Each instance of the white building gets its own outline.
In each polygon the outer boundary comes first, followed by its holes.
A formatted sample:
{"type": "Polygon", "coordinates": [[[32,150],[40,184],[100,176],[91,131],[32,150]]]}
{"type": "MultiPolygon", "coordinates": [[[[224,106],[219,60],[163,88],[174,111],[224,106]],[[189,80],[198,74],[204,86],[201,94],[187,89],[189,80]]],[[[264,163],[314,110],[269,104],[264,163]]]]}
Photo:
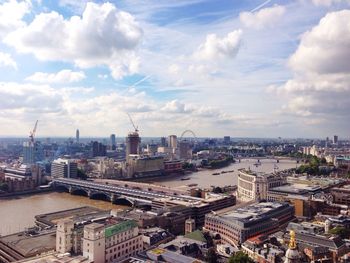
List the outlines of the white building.
{"type": "Polygon", "coordinates": [[[267,193],[270,188],[277,187],[286,184],[286,179],[284,176],[277,174],[268,174],[249,171],[241,169],[238,176],[238,183],[237,198],[242,201],[245,202],[262,200],[267,198],[267,193]]]}

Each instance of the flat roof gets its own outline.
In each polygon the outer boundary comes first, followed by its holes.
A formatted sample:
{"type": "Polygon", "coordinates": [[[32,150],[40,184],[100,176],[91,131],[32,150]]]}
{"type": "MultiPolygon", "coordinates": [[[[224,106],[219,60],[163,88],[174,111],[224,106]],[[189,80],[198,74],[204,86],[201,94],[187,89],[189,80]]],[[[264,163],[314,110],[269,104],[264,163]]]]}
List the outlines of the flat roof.
{"type": "Polygon", "coordinates": [[[41,232],[36,235],[28,235],[24,233],[26,232],[21,232],[1,237],[0,242],[5,244],[18,253],[25,257],[29,257],[34,256],[41,253],[55,250],[56,246],[56,231],[52,231],[41,232]]]}
{"type": "Polygon", "coordinates": [[[273,202],[263,202],[259,203],[255,203],[244,207],[237,208],[233,210],[226,213],[220,215],[220,217],[222,217],[229,220],[235,220],[243,222],[247,222],[261,218],[265,215],[286,205],[285,203],[273,202]]]}

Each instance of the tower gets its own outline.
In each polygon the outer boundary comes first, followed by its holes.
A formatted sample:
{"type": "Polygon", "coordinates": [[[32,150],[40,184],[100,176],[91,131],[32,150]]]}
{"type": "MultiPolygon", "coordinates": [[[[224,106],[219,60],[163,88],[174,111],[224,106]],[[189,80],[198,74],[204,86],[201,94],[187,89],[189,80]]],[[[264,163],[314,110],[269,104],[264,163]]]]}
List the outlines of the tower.
{"type": "Polygon", "coordinates": [[[103,224],[93,223],[88,225],[84,226],[83,241],[83,256],[88,258],[90,262],[105,262],[105,229],[103,224]]]}
{"type": "Polygon", "coordinates": [[[80,136],[79,129],[77,129],[76,132],[76,143],[79,143],[80,138],[78,137],[80,136]]]}
{"type": "Polygon", "coordinates": [[[185,234],[186,234],[193,232],[196,228],[195,227],[195,220],[190,218],[186,220],[185,223],[185,234]]]}
{"type": "Polygon", "coordinates": [[[286,252],[285,259],[284,263],[300,263],[300,257],[299,253],[297,249],[297,246],[295,238],[295,233],[292,229],[290,232],[290,236],[289,247],[286,252]]]}
{"type": "Polygon", "coordinates": [[[65,253],[70,252],[73,248],[72,238],[74,226],[74,222],[70,219],[66,219],[61,221],[60,220],[57,224],[56,237],[56,251],[60,253],[65,253]]]}
{"type": "Polygon", "coordinates": [[[111,134],[110,137],[110,142],[111,148],[112,150],[116,150],[116,138],[115,134],[111,134]]]}
{"type": "Polygon", "coordinates": [[[325,219],[325,234],[329,234],[329,230],[331,229],[331,222],[328,218],[326,221],[325,219]]]}
{"type": "Polygon", "coordinates": [[[130,154],[139,154],[139,145],[141,141],[139,136],[138,132],[134,131],[136,132],[130,132],[127,137],[126,140],[126,157],[127,159],[130,154]]]}
{"type": "Polygon", "coordinates": [[[177,136],[175,135],[170,135],[169,138],[169,147],[172,148],[177,148],[177,136]]]}

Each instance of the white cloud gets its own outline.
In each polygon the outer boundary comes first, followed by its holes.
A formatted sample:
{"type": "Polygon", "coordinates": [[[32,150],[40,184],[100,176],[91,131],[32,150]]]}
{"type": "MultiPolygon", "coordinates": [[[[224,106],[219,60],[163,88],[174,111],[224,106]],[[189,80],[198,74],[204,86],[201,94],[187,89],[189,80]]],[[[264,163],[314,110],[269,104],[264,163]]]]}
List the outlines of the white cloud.
{"type": "Polygon", "coordinates": [[[11,67],[15,69],[17,69],[17,64],[13,59],[10,54],[6,53],[0,52],[0,66],[6,66],[11,67]]]}
{"type": "Polygon", "coordinates": [[[98,78],[101,79],[107,79],[108,78],[108,74],[98,74],[98,78]]]}
{"type": "Polygon", "coordinates": [[[282,87],[270,87],[269,90],[275,90],[282,96],[287,99],[287,103],[284,108],[286,112],[306,117],[308,116],[312,118],[323,116],[344,118],[342,121],[348,122],[350,115],[350,27],[350,9],[341,11],[329,13],[320,20],[319,24],[314,27],[309,31],[303,34],[298,48],[289,60],[289,64],[294,73],[294,78],[289,80],[282,87]]]}
{"type": "Polygon", "coordinates": [[[74,71],[67,69],[60,71],[56,73],[51,73],[37,72],[30,76],[25,79],[32,82],[43,83],[69,83],[78,82],[86,78],[86,77],[83,71],[74,71]]]}
{"type": "Polygon", "coordinates": [[[143,34],[141,29],[136,22],[133,16],[128,13],[118,10],[112,3],[106,3],[99,5],[91,2],[87,4],[82,16],[74,16],[67,20],[61,15],[56,12],[44,13],[35,16],[34,20],[26,26],[18,29],[8,35],[5,39],[5,43],[16,48],[17,51],[24,53],[32,53],[39,59],[45,61],[65,61],[72,62],[79,67],[84,68],[89,68],[102,65],[108,66],[113,77],[118,79],[127,74],[132,74],[138,71],[139,60],[135,54],[135,50],[140,42],[143,34]]]}
{"type": "Polygon", "coordinates": [[[58,91],[46,85],[19,84],[14,82],[0,82],[0,109],[3,114],[9,114],[8,117],[11,118],[12,117],[10,113],[20,113],[24,116],[29,113],[50,113],[57,112],[61,111],[61,106],[62,100],[61,96],[58,91]]]}
{"type": "Polygon", "coordinates": [[[8,0],[1,3],[0,4],[0,38],[4,37],[5,36],[10,32],[19,28],[25,25],[25,24],[22,20],[25,15],[25,14],[29,13],[31,5],[30,1],[24,1],[8,0]]]}
{"type": "Polygon", "coordinates": [[[284,15],[285,11],[286,11],[284,6],[276,5],[272,7],[265,8],[255,12],[244,12],[240,13],[239,17],[244,26],[249,27],[247,28],[261,29],[275,25],[276,22],[284,15]]]}
{"type": "Polygon", "coordinates": [[[207,35],[205,42],[199,46],[197,51],[195,52],[194,57],[201,60],[213,60],[227,58],[232,58],[236,56],[240,47],[242,34],[242,30],[235,30],[235,31],[228,33],[226,37],[220,38],[215,34],[211,34],[207,35]]]}
{"type": "Polygon", "coordinates": [[[312,0],[313,4],[315,4],[317,6],[328,6],[328,7],[334,4],[345,2],[349,4],[350,2],[349,0],[344,0],[346,1],[342,0],[312,0]]]}

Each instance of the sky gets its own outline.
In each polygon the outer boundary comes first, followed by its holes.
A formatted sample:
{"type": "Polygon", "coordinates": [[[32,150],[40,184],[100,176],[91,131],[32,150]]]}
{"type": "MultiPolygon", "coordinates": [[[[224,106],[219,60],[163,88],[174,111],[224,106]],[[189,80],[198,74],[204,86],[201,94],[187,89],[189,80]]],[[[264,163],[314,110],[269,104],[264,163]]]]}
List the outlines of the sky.
{"type": "Polygon", "coordinates": [[[226,135],[241,137],[324,138],[336,134],[343,138],[350,138],[350,0],[125,0],[121,1],[49,0],[0,0],[0,136],[27,136],[38,119],[37,137],[73,136],[78,128],[82,137],[94,136],[106,137],[113,133],[121,137],[133,130],[127,114],[131,116],[142,136],[165,136],[171,134],[181,135],[184,130],[190,129],[199,137],[220,137],[226,135]]]}

